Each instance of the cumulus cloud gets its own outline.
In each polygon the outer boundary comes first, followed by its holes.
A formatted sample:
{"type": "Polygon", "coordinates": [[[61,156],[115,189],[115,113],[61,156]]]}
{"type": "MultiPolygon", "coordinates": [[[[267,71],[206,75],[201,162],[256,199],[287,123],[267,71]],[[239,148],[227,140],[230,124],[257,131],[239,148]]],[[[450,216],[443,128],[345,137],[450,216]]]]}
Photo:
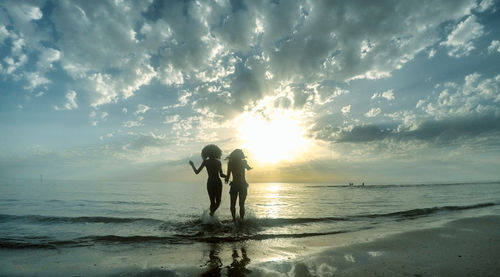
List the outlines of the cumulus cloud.
{"type": "MultiPolygon", "coordinates": [[[[284,84],[302,87],[326,79],[342,81],[358,78],[379,78],[386,77],[439,40],[438,26],[445,22],[458,20],[470,14],[472,8],[477,8],[475,1],[467,0],[409,3],[389,0],[375,3],[350,1],[344,2],[298,0],[294,1],[256,1],[241,3],[222,1],[141,1],[137,2],[117,1],[100,1],[96,4],[85,1],[55,1],[49,18],[42,15],[39,7],[8,0],[6,12],[12,19],[8,24],[18,37],[18,48],[34,53],[29,46],[47,41],[52,45],[39,54],[39,70],[52,69],[55,62],[72,78],[82,83],[92,106],[96,107],[130,97],[155,80],[167,86],[184,89],[211,83],[219,87],[219,95],[199,96],[189,89],[190,97],[179,98],[182,104],[193,101],[197,105],[207,105],[222,116],[229,117],[245,106],[273,93],[284,84]],[[216,104],[220,100],[231,105],[233,112],[216,104]],[[57,40],[53,37],[53,30],[58,33],[57,40]],[[29,40],[23,49],[23,39],[29,40]],[[47,24],[36,23],[45,20],[47,24]]],[[[466,36],[467,31],[482,31],[474,16],[469,16],[448,38],[446,46],[469,50],[474,37],[466,36]]],[[[10,60],[10,73],[20,68],[20,53],[10,60]]],[[[7,29],[1,28],[0,38],[5,39],[7,29]]],[[[307,99],[297,92],[297,101],[307,99]]],[[[47,76],[43,71],[40,76],[47,76]]]]}
{"type": "Polygon", "coordinates": [[[492,40],[488,48],[488,52],[490,53],[495,52],[499,52],[500,54],[500,41],[498,40],[492,40]]]}
{"type": "MultiPolygon", "coordinates": [[[[472,144],[481,144],[484,138],[499,136],[500,128],[500,75],[489,78],[483,78],[478,72],[466,76],[461,84],[446,82],[436,86],[437,93],[428,97],[427,99],[418,101],[417,108],[426,114],[418,116],[414,113],[407,110],[386,115],[394,121],[380,125],[374,124],[355,124],[344,127],[340,125],[316,132],[315,136],[319,139],[339,143],[347,142],[354,143],[379,142],[394,142],[417,141],[442,145],[446,145],[454,141],[468,138],[472,144]]],[[[371,116],[379,113],[377,109],[372,109],[364,116],[371,116]]]]}
{"type": "Polygon", "coordinates": [[[31,91],[40,86],[49,84],[52,82],[44,76],[40,75],[40,73],[36,72],[30,72],[24,74],[26,79],[28,83],[28,85],[24,87],[26,89],[31,91]]]}
{"type": "Polygon", "coordinates": [[[165,124],[178,122],[180,118],[180,116],[178,115],[172,115],[170,116],[166,116],[164,122],[165,124]]]}
{"type": "Polygon", "coordinates": [[[60,51],[57,50],[52,48],[42,48],[37,63],[37,67],[42,70],[46,70],[54,68],[53,67],[53,63],[59,60],[61,56],[60,51]]]}
{"type": "Polygon", "coordinates": [[[446,38],[448,39],[440,44],[450,48],[448,55],[458,57],[469,55],[471,51],[475,49],[474,42],[477,38],[481,37],[484,33],[484,26],[477,22],[477,16],[471,15],[457,25],[446,38]]]}
{"type": "Polygon", "coordinates": [[[140,121],[142,121],[140,118],[139,120],[133,121],[125,121],[123,124],[124,127],[130,128],[135,127],[141,126],[145,125],[140,121]]]}
{"type": "Polygon", "coordinates": [[[54,109],[57,110],[69,110],[76,109],[78,106],[76,99],[77,94],[75,91],[71,90],[70,90],[65,94],[66,102],[63,106],[54,106],[54,109]]]}
{"type": "Polygon", "coordinates": [[[451,83],[445,83],[438,86],[438,93],[435,97],[431,97],[427,100],[420,101],[417,106],[422,109],[429,115],[437,119],[468,116],[476,116],[488,114],[494,114],[500,117],[500,75],[490,78],[481,79],[481,75],[477,73],[473,73],[466,76],[462,85],[451,83]]]}
{"type": "Polygon", "coordinates": [[[392,89],[385,91],[381,93],[374,93],[371,98],[372,100],[378,98],[385,98],[387,100],[393,100],[395,99],[394,94],[392,89]]]}
{"type": "Polygon", "coordinates": [[[375,117],[381,113],[382,112],[381,108],[377,107],[378,108],[374,108],[370,109],[366,114],[365,112],[365,116],[370,118],[371,117],[375,117]]]}
{"type": "Polygon", "coordinates": [[[341,108],[341,112],[345,115],[349,113],[350,113],[351,109],[351,105],[346,105],[348,106],[345,106],[341,108]]]}
{"type": "Polygon", "coordinates": [[[480,12],[484,12],[491,8],[494,4],[495,1],[493,0],[483,0],[479,2],[476,8],[477,11],[480,12]]]}
{"type": "Polygon", "coordinates": [[[141,104],[140,103],[137,107],[137,109],[135,113],[136,115],[141,114],[143,114],[147,112],[150,108],[151,107],[141,104]]]}

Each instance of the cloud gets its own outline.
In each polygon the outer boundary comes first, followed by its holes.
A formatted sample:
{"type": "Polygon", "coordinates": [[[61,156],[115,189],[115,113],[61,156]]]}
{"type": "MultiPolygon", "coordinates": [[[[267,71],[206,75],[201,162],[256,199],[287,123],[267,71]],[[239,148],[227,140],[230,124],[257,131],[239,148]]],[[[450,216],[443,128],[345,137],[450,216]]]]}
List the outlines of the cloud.
{"type": "Polygon", "coordinates": [[[381,108],[377,107],[378,108],[374,108],[370,109],[366,114],[365,112],[365,116],[371,118],[371,117],[375,117],[381,113],[382,112],[381,108]]]}
{"type": "MultiPolygon", "coordinates": [[[[439,40],[438,27],[445,22],[458,20],[470,14],[472,9],[477,8],[476,2],[469,0],[445,1],[425,1],[411,4],[394,1],[362,3],[358,2],[298,1],[260,1],[244,3],[221,1],[141,1],[137,2],[115,1],[100,1],[94,4],[87,1],[55,1],[49,17],[41,15],[41,7],[9,1],[5,6],[6,18],[13,18],[8,22],[3,21],[1,25],[10,25],[9,37],[17,36],[17,55],[13,52],[7,71],[12,72],[21,68],[21,54],[35,55],[35,49],[46,49],[34,57],[39,61],[38,74],[48,79],[47,70],[60,69],[83,85],[79,91],[88,93],[91,107],[96,107],[128,98],[155,81],[170,87],[186,90],[208,83],[219,87],[220,95],[200,96],[194,94],[182,100],[183,105],[188,101],[197,105],[211,105],[215,112],[225,117],[233,116],[234,112],[275,92],[284,84],[298,87],[328,79],[342,82],[358,78],[379,78],[386,77],[439,40]],[[227,109],[214,103],[220,100],[229,101],[234,109],[227,109]]],[[[470,16],[448,37],[449,45],[470,50],[471,37],[465,37],[466,30],[479,31],[475,16],[470,16]]],[[[303,95],[297,94],[297,106],[304,100],[303,95]]],[[[5,40],[6,30],[1,28],[0,37],[5,40]]]]}
{"type": "Polygon", "coordinates": [[[71,90],[70,90],[65,94],[66,102],[63,106],[59,107],[60,106],[54,106],[54,109],[57,110],[69,110],[76,109],[78,106],[76,99],[77,94],[75,91],[71,90]]]}
{"type": "Polygon", "coordinates": [[[140,103],[137,107],[137,109],[135,113],[136,115],[141,114],[143,114],[147,112],[150,108],[151,107],[141,104],[140,103]]]}
{"type": "Polygon", "coordinates": [[[471,15],[457,25],[446,38],[448,39],[440,44],[450,48],[448,55],[455,57],[465,56],[469,55],[471,51],[475,49],[473,41],[480,37],[484,34],[484,27],[477,22],[477,16],[471,15]]]}
{"type": "Polygon", "coordinates": [[[170,116],[166,116],[164,122],[165,124],[178,122],[180,118],[180,116],[178,115],[172,115],[170,116]]]}
{"type": "Polygon", "coordinates": [[[351,109],[351,105],[346,105],[348,106],[345,106],[341,108],[341,112],[345,115],[349,113],[350,113],[351,109]]]}
{"type": "Polygon", "coordinates": [[[372,95],[371,100],[373,100],[377,98],[385,98],[385,99],[390,101],[395,99],[394,94],[392,89],[385,91],[381,93],[375,93],[372,95]]]}
{"type": "Polygon", "coordinates": [[[41,52],[38,58],[37,65],[37,67],[41,70],[45,70],[52,69],[53,67],[53,63],[59,60],[61,56],[61,52],[57,50],[52,48],[41,48],[41,52]]]}
{"type": "Polygon", "coordinates": [[[382,127],[375,125],[360,125],[347,130],[343,130],[331,136],[331,140],[338,143],[343,143],[347,142],[356,143],[363,143],[375,141],[393,140],[394,141],[410,141],[415,140],[444,145],[448,145],[452,142],[464,138],[472,138],[484,135],[497,135],[500,130],[500,117],[493,115],[484,115],[486,116],[468,117],[461,117],[443,120],[430,120],[422,122],[415,130],[398,130],[396,126],[382,127]]]}
{"type": "Polygon", "coordinates": [[[476,10],[479,12],[484,12],[491,8],[494,4],[495,1],[493,0],[483,0],[479,3],[478,4],[476,10]]]}
{"type": "Polygon", "coordinates": [[[51,83],[51,81],[45,77],[41,75],[37,72],[32,72],[28,73],[23,74],[28,82],[28,85],[23,88],[29,90],[31,91],[38,87],[43,85],[47,85],[51,83]]]}
{"type": "Polygon", "coordinates": [[[392,89],[387,91],[386,91],[382,93],[381,97],[382,97],[388,100],[393,100],[395,99],[394,94],[392,89]]]}
{"type": "Polygon", "coordinates": [[[500,41],[498,40],[494,40],[492,41],[491,42],[491,43],[488,48],[488,52],[490,53],[495,52],[499,52],[500,54],[500,41]]]}
{"type": "Polygon", "coordinates": [[[469,13],[474,4],[472,0],[458,2],[442,1],[438,4],[429,2],[421,2],[409,5],[392,1],[372,3],[367,4],[377,5],[377,9],[369,9],[366,3],[348,2],[315,1],[313,2],[301,2],[272,4],[268,7],[263,5],[254,7],[263,15],[264,30],[272,29],[275,22],[283,19],[278,32],[270,32],[273,36],[264,35],[264,54],[270,58],[270,72],[280,79],[292,78],[297,79],[317,77],[331,78],[337,80],[345,80],[355,78],[378,78],[388,76],[394,69],[399,68],[418,53],[438,40],[437,26],[448,20],[456,20],[469,13]],[[356,11],[355,15],[349,11],[356,11]]]}
{"type": "Polygon", "coordinates": [[[124,127],[131,128],[140,126],[144,126],[144,123],[142,122],[144,118],[140,116],[134,121],[125,121],[123,124],[124,127]]]}
{"type": "Polygon", "coordinates": [[[470,116],[479,116],[487,114],[491,114],[500,115],[500,75],[490,78],[481,79],[481,75],[477,73],[473,73],[466,76],[462,85],[451,83],[445,83],[437,86],[439,90],[435,97],[430,97],[426,100],[419,101],[416,107],[421,109],[431,116],[437,119],[446,118],[470,116]]]}
{"type": "Polygon", "coordinates": [[[164,147],[171,143],[171,140],[167,138],[166,134],[158,134],[151,132],[147,133],[138,133],[133,135],[131,139],[122,146],[122,149],[127,150],[139,151],[143,151],[144,149],[153,147],[154,148],[159,148],[164,147]]]}

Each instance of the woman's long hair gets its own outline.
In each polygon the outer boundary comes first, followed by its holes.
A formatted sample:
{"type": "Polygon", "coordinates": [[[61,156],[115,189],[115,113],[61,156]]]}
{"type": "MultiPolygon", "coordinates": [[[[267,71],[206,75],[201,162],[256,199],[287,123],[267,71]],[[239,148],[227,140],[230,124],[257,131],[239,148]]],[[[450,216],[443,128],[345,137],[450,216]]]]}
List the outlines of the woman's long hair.
{"type": "Polygon", "coordinates": [[[228,157],[226,157],[226,160],[228,160],[232,162],[236,162],[244,160],[246,157],[241,149],[236,149],[232,151],[228,157]]]}
{"type": "Polygon", "coordinates": [[[201,156],[203,160],[210,158],[220,159],[222,155],[222,151],[217,145],[213,144],[209,144],[204,147],[201,152],[201,156]]]}

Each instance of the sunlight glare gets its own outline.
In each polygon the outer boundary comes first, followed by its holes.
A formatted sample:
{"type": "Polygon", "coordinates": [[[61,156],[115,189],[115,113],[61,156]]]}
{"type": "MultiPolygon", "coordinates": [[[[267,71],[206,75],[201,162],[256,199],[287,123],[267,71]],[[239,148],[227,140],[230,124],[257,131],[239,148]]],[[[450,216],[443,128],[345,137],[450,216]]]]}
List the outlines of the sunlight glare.
{"type": "Polygon", "coordinates": [[[245,112],[235,120],[239,132],[243,143],[243,148],[248,150],[251,157],[262,163],[275,163],[282,160],[295,160],[306,151],[309,144],[305,137],[305,130],[301,125],[300,114],[292,110],[282,109],[272,109],[271,112],[262,111],[258,112],[245,112]]]}

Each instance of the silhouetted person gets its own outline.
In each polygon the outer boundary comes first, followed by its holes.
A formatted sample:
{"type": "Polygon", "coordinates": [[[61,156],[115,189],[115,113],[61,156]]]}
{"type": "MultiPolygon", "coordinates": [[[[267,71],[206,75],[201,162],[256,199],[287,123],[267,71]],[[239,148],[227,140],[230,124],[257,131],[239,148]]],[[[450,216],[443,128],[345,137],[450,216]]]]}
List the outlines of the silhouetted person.
{"type": "Polygon", "coordinates": [[[220,160],[222,153],[221,149],[217,146],[213,144],[209,144],[203,148],[201,154],[203,161],[199,168],[197,170],[190,159],[189,163],[196,174],[198,174],[205,166],[208,174],[207,186],[207,190],[209,195],[210,201],[210,215],[212,216],[219,206],[221,201],[222,187],[222,183],[219,177],[227,177],[223,174],[220,160]]]}
{"type": "Polygon", "coordinates": [[[237,198],[239,197],[240,219],[243,219],[245,214],[245,209],[244,205],[247,194],[248,183],[246,182],[245,175],[245,170],[249,170],[253,169],[250,167],[245,159],[245,155],[241,149],[236,149],[225,159],[228,159],[227,175],[225,178],[225,182],[227,183],[233,174],[233,179],[230,185],[230,208],[233,220],[236,221],[235,214],[235,207],[237,198]]]}

